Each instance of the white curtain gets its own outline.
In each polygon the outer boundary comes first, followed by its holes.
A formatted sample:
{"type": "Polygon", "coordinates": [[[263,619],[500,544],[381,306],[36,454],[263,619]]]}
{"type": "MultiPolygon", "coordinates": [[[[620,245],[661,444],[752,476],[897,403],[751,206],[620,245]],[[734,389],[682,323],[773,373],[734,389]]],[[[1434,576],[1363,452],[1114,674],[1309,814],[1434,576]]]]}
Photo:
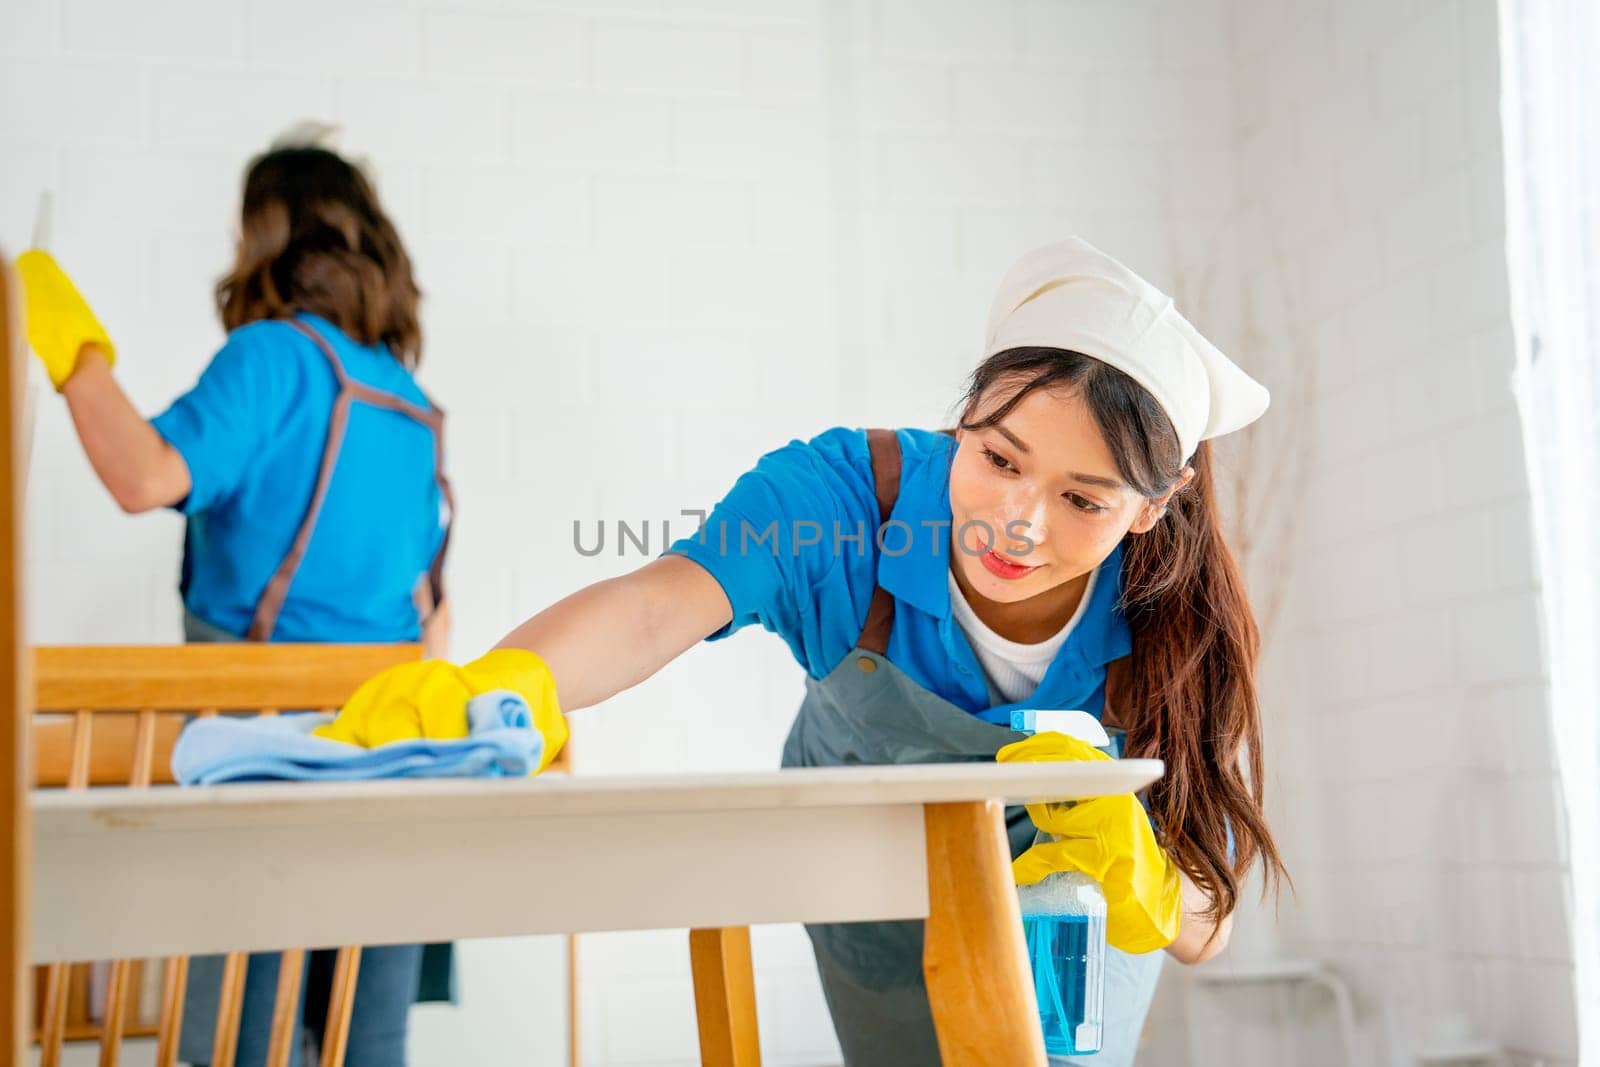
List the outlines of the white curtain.
{"type": "Polygon", "coordinates": [[[1573,928],[1582,1064],[1600,1065],[1600,229],[1600,4],[1595,0],[1501,0],[1502,97],[1506,155],[1508,250],[1518,354],[1518,394],[1532,479],[1555,736],[1571,838],[1573,928]]]}

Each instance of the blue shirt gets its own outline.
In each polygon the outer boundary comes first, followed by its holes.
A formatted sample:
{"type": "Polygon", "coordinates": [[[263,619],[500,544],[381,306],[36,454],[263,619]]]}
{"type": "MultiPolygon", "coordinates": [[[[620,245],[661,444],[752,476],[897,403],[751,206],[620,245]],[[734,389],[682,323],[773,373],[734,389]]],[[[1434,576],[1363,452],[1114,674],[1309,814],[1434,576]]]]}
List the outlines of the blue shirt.
{"type": "MultiPolygon", "coordinates": [[[[288,552],[309,506],[318,477],[338,384],[332,366],[313,341],[287,322],[262,320],[234,330],[193,388],[151,423],[184,458],[193,484],[189,495],[174,507],[188,516],[182,592],[188,609],[209,623],[242,637],[270,578],[288,552]]],[[[416,640],[421,630],[412,592],[430,567],[443,535],[440,494],[435,477],[435,445],[430,428],[402,414],[359,402],[353,401],[338,461],[307,551],[290,586],[271,639],[288,642],[383,642],[416,640]]],[[[408,371],[382,345],[360,346],[327,320],[305,314],[298,316],[331,344],[350,377],[427,409],[428,402],[408,371]]]]}
{"type": "Polygon", "coordinates": [[[795,441],[762,457],[713,509],[697,533],[677,541],[667,550],[700,563],[719,581],[732,606],[732,622],[708,639],[720,639],[754,622],[780,635],[812,678],[823,678],[856,646],[876,583],[895,597],[895,617],[886,657],[918,684],[987,721],[1008,725],[1010,710],[1020,707],[1075,708],[1099,715],[1103,709],[1107,664],[1132,652],[1131,631],[1121,611],[1121,548],[1103,563],[1084,615],[1058,652],[1033,695],[1021,703],[989,706],[990,693],[975,652],[953,617],[947,576],[950,563],[949,473],[957,443],[946,434],[916,429],[898,430],[903,462],[900,495],[878,542],[879,517],[866,434],[860,429],[834,428],[807,442],[795,441]]]}

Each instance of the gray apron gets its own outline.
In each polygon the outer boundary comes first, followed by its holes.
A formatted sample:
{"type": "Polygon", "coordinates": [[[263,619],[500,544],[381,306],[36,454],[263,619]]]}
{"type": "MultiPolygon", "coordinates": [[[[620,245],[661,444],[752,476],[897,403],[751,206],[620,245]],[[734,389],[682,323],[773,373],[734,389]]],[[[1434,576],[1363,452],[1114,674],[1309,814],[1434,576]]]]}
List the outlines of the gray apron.
{"type": "MultiPolygon", "coordinates": [[[[806,695],[784,746],[783,767],[992,761],[998,749],[1027,735],[985,722],[915,682],[886,658],[895,599],[880,586],[875,589],[863,631],[852,651],[821,681],[808,677],[806,695]]],[[[935,1067],[941,1063],[922,968],[923,920],[808,925],[823,990],[847,1067],[935,1067]]],[[[1104,1045],[1101,1054],[1055,1059],[1050,1062],[1119,1067],[1131,1065],[1162,962],[1160,951],[1136,956],[1108,948],[1104,1045]]],[[[888,520],[900,490],[899,440],[892,430],[868,430],[881,523],[888,520]]],[[[1032,844],[1036,830],[1022,807],[1007,808],[1006,823],[1013,858],[1032,844]]]]}

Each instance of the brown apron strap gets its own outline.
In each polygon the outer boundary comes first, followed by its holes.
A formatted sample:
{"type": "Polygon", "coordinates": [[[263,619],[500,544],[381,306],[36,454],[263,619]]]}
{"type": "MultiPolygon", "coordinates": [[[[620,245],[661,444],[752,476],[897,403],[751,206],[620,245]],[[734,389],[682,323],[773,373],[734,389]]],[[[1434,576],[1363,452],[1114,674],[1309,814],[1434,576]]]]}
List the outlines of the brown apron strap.
{"type": "Polygon", "coordinates": [[[445,455],[443,425],[444,412],[430,397],[431,413],[437,415],[437,421],[429,424],[434,433],[436,481],[447,512],[445,527],[440,544],[430,565],[427,578],[428,587],[431,594],[431,604],[428,610],[420,614],[419,619],[425,624],[429,615],[445,602],[443,568],[450,541],[456,509],[451,483],[445,473],[445,455]]]}
{"type": "Polygon", "coordinates": [[[335,399],[315,490],[310,504],[289,551],[268,583],[258,603],[254,617],[246,636],[248,641],[267,641],[271,637],[294,575],[302,561],[331,481],[347,424],[352,393],[342,390],[335,399]]]}
{"type": "Polygon", "coordinates": [[[451,484],[445,473],[444,426],[444,412],[437,404],[424,408],[352,380],[349,387],[357,399],[374,406],[396,411],[426,425],[433,433],[435,449],[435,476],[447,513],[445,531],[426,576],[427,597],[424,597],[421,582],[416,593],[420,617],[425,622],[428,614],[444,602],[443,568],[450,541],[456,507],[451,484]]]}
{"type": "MultiPolygon", "coordinates": [[[[868,429],[867,435],[879,512],[880,526],[889,520],[899,492],[902,460],[901,451],[896,431],[889,429],[868,429]]],[[[856,647],[885,656],[894,618],[894,598],[879,584],[874,590],[866,621],[856,647]]]]}
{"type": "Polygon", "coordinates": [[[1126,729],[1127,725],[1125,718],[1128,696],[1129,678],[1131,667],[1131,656],[1126,656],[1107,664],[1105,693],[1101,719],[1105,726],[1126,729]]]}
{"type": "Polygon", "coordinates": [[[426,596],[423,583],[419,583],[414,595],[419,611],[419,620],[425,623],[428,616],[444,602],[443,568],[455,515],[455,504],[452,488],[445,472],[444,435],[444,412],[437,404],[424,408],[361,383],[350,381],[348,388],[364,403],[398,412],[426,425],[434,435],[435,477],[448,515],[444,534],[426,575],[426,596]]]}
{"type": "MultiPolygon", "coordinates": [[[[290,549],[263,591],[245,639],[253,641],[269,641],[294,577],[305,555],[337,463],[353,400],[357,400],[407,416],[427,426],[435,438],[435,475],[453,523],[454,503],[449,484],[443,473],[443,411],[425,408],[376,389],[349,377],[332,346],[315,330],[296,318],[284,320],[312,340],[327,359],[341,387],[334,404],[316,486],[309,506],[290,549]]],[[[435,607],[443,600],[442,571],[444,553],[449,541],[449,524],[428,573],[435,607]]]]}

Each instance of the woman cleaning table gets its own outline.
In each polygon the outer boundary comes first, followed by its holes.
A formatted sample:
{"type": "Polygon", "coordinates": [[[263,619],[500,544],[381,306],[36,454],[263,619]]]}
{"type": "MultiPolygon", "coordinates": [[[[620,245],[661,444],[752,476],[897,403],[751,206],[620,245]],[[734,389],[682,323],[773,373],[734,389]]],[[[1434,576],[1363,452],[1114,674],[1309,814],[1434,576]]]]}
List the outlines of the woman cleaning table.
{"type": "MultiPolygon", "coordinates": [[[[784,639],[806,676],[806,692],[781,757],[787,767],[992,760],[1035,749],[1009,722],[1016,709],[1081,709],[1122,731],[1121,755],[1164,759],[1166,773],[1145,797],[1097,797],[1068,809],[1069,841],[1034,843],[1035,828],[1020,808],[1008,816],[1016,874],[1067,864],[1100,880],[1107,899],[1108,958],[1102,1052],[1081,1062],[1120,1067],[1132,1062],[1162,962],[1159,950],[1190,964],[1222,949],[1245,877],[1258,863],[1271,881],[1282,869],[1262,808],[1262,753],[1254,671],[1258,639],[1246,593],[1220,527],[1208,440],[1250,424],[1266,410],[1268,393],[1199,333],[1158,289],[1083,241],[1071,239],[1027,254],[1005,275],[993,300],[984,349],[950,431],[833,429],[766,454],[731,487],[697,532],[630,574],[588,586],[522,622],[488,655],[459,668],[440,662],[402,665],[371,678],[342,710],[347,722],[454,701],[511,681],[530,703],[584,709],[644,680],[696,644],[756,623],[784,639]]],[[[874,1067],[940,1062],[923,974],[921,921],[811,926],[820,979],[847,1064],[874,1067]]]]}

